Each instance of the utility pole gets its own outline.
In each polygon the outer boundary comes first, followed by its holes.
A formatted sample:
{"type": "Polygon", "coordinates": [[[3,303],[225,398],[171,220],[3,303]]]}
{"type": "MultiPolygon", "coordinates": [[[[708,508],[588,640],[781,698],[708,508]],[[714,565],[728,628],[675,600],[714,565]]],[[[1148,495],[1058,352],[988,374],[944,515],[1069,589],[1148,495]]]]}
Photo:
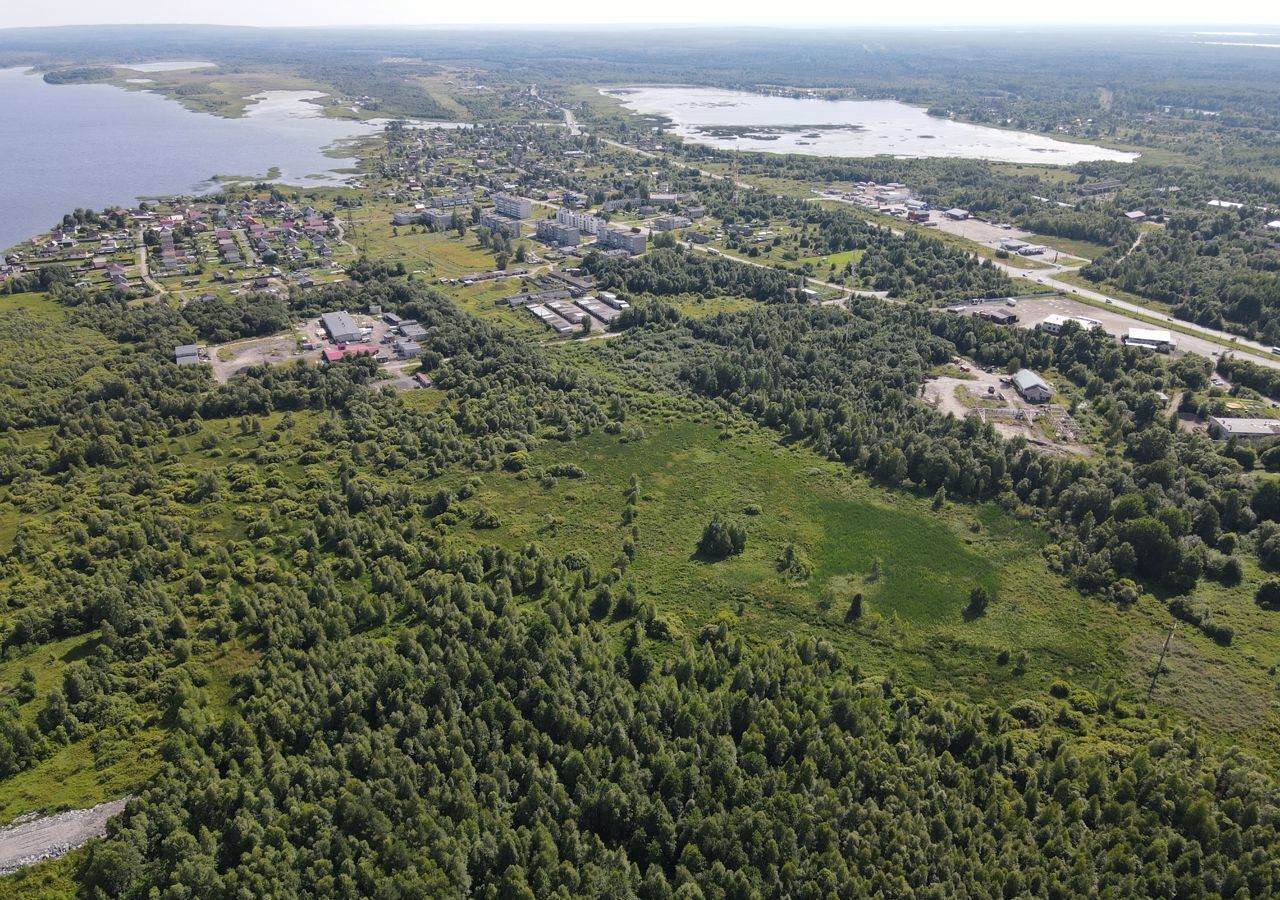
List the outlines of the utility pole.
{"type": "Polygon", "coordinates": [[[1172,624],[1168,634],[1164,642],[1161,653],[1148,690],[1146,699],[1149,704],[1155,688],[1158,677],[1163,668],[1163,663],[1168,651],[1172,637],[1177,626],[1176,622],[1172,624]]]}

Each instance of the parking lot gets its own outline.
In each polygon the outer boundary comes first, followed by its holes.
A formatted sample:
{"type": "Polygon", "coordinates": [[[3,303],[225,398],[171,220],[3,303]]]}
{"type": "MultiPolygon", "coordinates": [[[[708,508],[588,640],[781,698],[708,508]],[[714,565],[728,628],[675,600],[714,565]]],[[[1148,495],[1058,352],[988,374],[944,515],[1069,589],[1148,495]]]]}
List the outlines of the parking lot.
{"type": "Polygon", "coordinates": [[[996,249],[1001,242],[1015,239],[1029,242],[1030,234],[1015,227],[1004,229],[995,224],[972,218],[963,220],[951,220],[935,210],[930,213],[930,219],[940,231],[957,235],[996,249]]]}

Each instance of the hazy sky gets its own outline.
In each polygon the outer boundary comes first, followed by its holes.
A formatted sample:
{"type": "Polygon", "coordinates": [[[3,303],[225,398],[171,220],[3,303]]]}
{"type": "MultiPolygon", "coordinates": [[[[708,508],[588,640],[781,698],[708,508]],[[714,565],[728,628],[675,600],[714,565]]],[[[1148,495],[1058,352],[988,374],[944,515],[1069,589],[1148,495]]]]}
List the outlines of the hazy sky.
{"type": "Polygon", "coordinates": [[[914,0],[902,3],[843,0],[792,0],[782,3],[754,0],[556,0],[549,2],[490,0],[479,3],[443,2],[439,0],[223,0],[190,4],[175,0],[59,0],[53,3],[30,3],[19,0],[0,0],[0,27],[43,25],[194,22],[212,24],[267,25],[509,24],[597,24],[646,23],[699,24],[862,25],[891,24],[938,25],[1117,24],[1198,24],[1211,20],[1218,25],[1280,25],[1280,3],[1275,0],[1224,0],[1211,4],[1156,0],[1080,0],[1034,3],[1000,3],[989,0],[914,0]]]}

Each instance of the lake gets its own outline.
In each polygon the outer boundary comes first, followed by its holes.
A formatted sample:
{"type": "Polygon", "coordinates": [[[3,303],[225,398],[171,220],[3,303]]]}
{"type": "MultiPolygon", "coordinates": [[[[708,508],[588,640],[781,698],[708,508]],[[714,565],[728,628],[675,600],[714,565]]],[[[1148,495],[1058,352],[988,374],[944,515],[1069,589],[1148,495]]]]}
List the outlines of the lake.
{"type": "Polygon", "coordinates": [[[929,157],[970,158],[1019,163],[1068,165],[1084,161],[1101,160],[1132,162],[1139,155],[1091,145],[1062,141],[1039,135],[970,124],[927,115],[926,110],[894,101],[808,99],[768,96],[729,90],[674,86],[633,86],[603,90],[633,112],[668,118],[673,132],[692,142],[745,150],[843,157],[892,156],[906,158],[929,157]]]}
{"type": "Polygon", "coordinates": [[[97,84],[51,85],[22,69],[0,69],[0,109],[5,110],[5,127],[0,130],[0,250],[56,225],[64,213],[79,207],[98,209],[117,204],[131,204],[141,197],[214,191],[213,175],[266,179],[269,169],[279,169],[278,182],[299,185],[339,183],[346,178],[334,170],[355,165],[353,156],[327,157],[323,151],[348,140],[379,133],[382,124],[324,118],[319,107],[306,101],[323,95],[315,92],[273,91],[257,96],[242,118],[231,119],[193,112],[157,94],[97,84]]]}

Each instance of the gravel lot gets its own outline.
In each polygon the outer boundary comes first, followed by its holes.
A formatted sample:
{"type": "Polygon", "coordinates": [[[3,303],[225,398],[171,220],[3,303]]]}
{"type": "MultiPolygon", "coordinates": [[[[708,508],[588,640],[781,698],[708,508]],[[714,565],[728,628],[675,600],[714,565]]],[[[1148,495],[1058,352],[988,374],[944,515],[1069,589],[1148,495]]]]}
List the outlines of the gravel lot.
{"type": "Polygon", "coordinates": [[[109,820],[122,811],[130,798],[126,797],[83,810],[69,811],[11,825],[0,830],[0,876],[7,875],[47,859],[54,859],[82,846],[91,839],[104,833],[109,820]]]}
{"type": "Polygon", "coordinates": [[[951,220],[936,211],[930,211],[930,221],[935,222],[938,230],[957,235],[996,249],[1001,242],[1014,239],[1030,242],[1028,233],[1015,227],[1007,230],[986,222],[971,218],[966,220],[951,220]]]}

